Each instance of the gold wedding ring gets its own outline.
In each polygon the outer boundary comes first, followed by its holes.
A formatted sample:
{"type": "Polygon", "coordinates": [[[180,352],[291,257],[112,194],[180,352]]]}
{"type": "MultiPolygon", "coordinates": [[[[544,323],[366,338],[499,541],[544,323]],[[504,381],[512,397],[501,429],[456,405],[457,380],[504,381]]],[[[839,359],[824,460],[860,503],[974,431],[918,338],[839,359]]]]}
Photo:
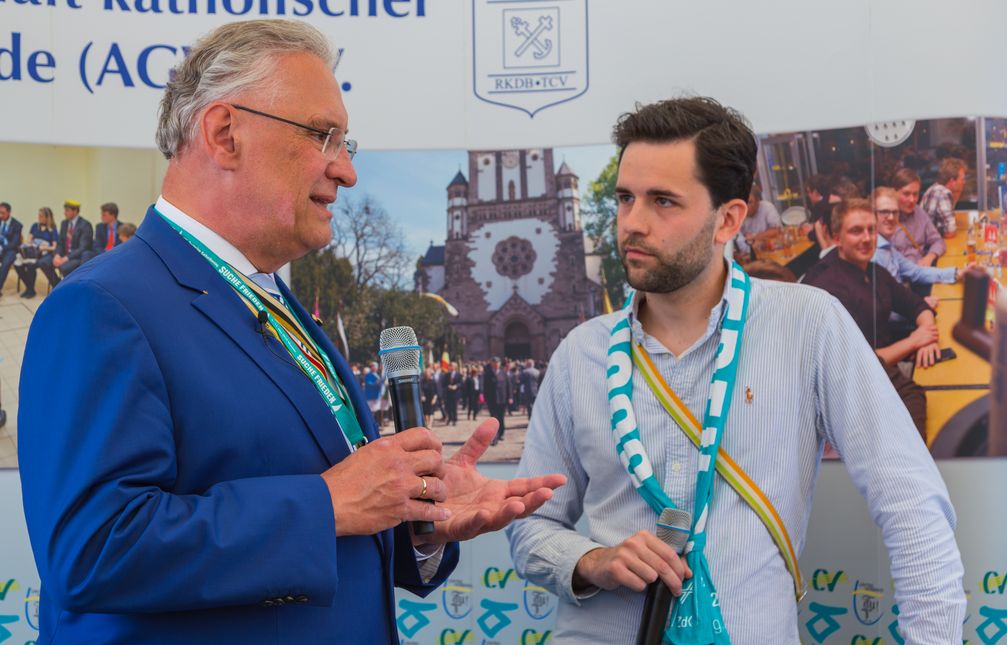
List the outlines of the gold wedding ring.
{"type": "Polygon", "coordinates": [[[421,476],[420,478],[422,483],[422,489],[418,497],[420,499],[425,499],[427,491],[427,482],[425,478],[421,476]]]}

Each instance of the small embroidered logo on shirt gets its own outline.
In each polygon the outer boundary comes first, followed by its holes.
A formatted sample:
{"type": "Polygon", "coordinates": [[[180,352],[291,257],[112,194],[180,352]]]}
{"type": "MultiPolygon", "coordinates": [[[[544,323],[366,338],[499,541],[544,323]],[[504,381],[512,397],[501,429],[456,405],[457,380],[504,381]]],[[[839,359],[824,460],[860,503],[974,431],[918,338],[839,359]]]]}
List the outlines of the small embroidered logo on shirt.
{"type": "Polygon", "coordinates": [[[746,386],[745,393],[745,399],[746,403],[751,404],[753,401],[754,396],[751,387],[746,386]]]}

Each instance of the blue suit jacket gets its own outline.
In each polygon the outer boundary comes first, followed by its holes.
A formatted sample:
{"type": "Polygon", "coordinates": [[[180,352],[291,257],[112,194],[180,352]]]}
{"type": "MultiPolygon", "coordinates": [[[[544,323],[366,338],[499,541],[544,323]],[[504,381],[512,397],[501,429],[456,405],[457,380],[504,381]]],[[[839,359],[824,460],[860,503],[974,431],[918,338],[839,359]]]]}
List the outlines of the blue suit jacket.
{"type": "MultiPolygon", "coordinates": [[[[272,337],[264,338],[248,308],[203,258],[151,209],[134,240],[86,263],[53,291],[37,312],[29,334],[21,377],[18,445],[26,518],[42,585],[40,643],[379,643],[396,642],[393,583],[423,595],[440,583],[457,563],[457,545],[448,545],[438,574],[430,584],[422,584],[405,526],[373,536],[336,537],[331,502],[320,473],[349,455],[342,433],[314,387],[272,337]]],[[[346,363],[319,328],[307,325],[333,361],[369,438],[377,437],[366,403],[346,363]]],[[[282,283],[281,293],[304,322],[311,319],[282,283]]]]}

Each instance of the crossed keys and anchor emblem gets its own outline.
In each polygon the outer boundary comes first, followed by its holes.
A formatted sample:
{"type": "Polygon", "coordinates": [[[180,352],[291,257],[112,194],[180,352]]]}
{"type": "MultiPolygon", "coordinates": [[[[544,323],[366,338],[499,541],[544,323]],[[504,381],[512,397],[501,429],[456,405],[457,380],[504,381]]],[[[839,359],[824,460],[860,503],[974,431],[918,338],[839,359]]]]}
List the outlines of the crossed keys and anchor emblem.
{"type": "Polygon", "coordinates": [[[553,44],[551,39],[542,38],[542,33],[553,30],[553,21],[551,16],[540,16],[537,24],[533,30],[528,22],[518,17],[513,17],[510,22],[515,34],[525,39],[513,54],[519,58],[530,48],[534,48],[533,57],[538,60],[545,58],[551,52],[553,44]]]}

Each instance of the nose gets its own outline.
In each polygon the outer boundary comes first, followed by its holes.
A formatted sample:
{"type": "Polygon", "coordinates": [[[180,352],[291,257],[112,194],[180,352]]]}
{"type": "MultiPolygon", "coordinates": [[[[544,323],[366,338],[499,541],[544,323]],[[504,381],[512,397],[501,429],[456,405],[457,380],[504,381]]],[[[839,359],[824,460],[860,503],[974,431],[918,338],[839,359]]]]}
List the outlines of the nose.
{"type": "Polygon", "coordinates": [[[647,217],[644,205],[641,200],[635,200],[629,204],[620,204],[617,213],[617,228],[620,234],[619,236],[622,240],[632,235],[636,235],[645,236],[648,230],[647,217]]]}
{"type": "Polygon", "coordinates": [[[346,187],[351,187],[357,183],[357,175],[353,163],[344,147],[342,148],[337,156],[326,165],[326,177],[335,181],[339,186],[346,187]]]}

